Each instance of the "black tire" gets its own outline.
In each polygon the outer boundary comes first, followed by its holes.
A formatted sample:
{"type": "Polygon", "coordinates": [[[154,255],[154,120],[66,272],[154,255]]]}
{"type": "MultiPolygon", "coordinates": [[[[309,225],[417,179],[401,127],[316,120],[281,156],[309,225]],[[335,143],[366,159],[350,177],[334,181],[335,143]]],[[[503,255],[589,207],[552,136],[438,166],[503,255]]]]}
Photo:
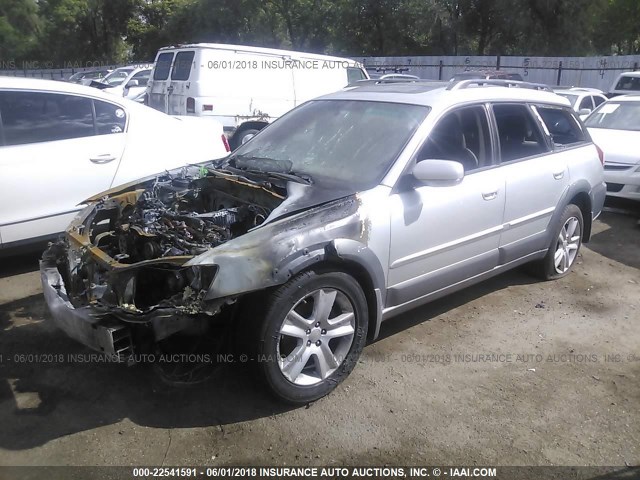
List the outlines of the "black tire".
{"type": "Polygon", "coordinates": [[[253,129],[244,129],[239,131],[234,134],[232,141],[232,148],[235,149],[239,147],[243,144],[243,139],[249,136],[249,135],[254,136],[261,130],[257,129],[253,129]]]}
{"type": "Polygon", "coordinates": [[[584,230],[584,221],[580,208],[573,204],[569,204],[565,209],[560,217],[554,226],[552,239],[546,256],[542,259],[536,262],[532,263],[530,271],[543,280],[553,280],[561,278],[569,274],[578,257],[580,248],[582,244],[582,238],[584,230]],[[572,237],[578,237],[574,256],[570,260],[568,267],[563,271],[559,271],[556,267],[556,253],[561,245],[560,235],[571,218],[577,219],[578,224],[572,237]]]}
{"type": "Polygon", "coordinates": [[[311,271],[298,275],[269,295],[266,312],[259,333],[257,356],[258,371],[271,391],[278,397],[286,402],[297,405],[309,403],[326,395],[348,376],[355,366],[366,342],[368,325],[368,311],[366,299],[361,287],[354,278],[343,272],[318,273],[311,271]],[[341,311],[341,318],[350,319],[348,328],[353,328],[353,334],[331,339],[331,333],[337,333],[336,327],[330,326],[323,330],[314,319],[323,317],[314,310],[316,301],[321,305],[324,301],[316,300],[315,295],[320,295],[332,302],[327,322],[338,318],[335,312],[341,311]],[[294,307],[303,320],[311,321],[306,339],[286,335],[280,332],[294,307]],[[296,358],[295,353],[301,351],[298,358],[307,359],[299,363],[301,372],[296,375],[296,382],[303,378],[309,382],[318,381],[311,384],[297,384],[285,375],[283,364],[290,358],[296,358]],[[326,359],[324,351],[334,349],[331,356],[336,369],[322,372],[320,356],[326,359]],[[291,352],[286,352],[283,346],[286,342],[297,343],[291,352]],[[335,291],[334,300],[329,300],[335,291]],[[310,312],[305,316],[304,309],[310,312]],[[351,345],[346,344],[352,338],[351,345]],[[327,376],[322,380],[323,372],[327,376]],[[336,353],[340,348],[343,353],[336,353]]]}

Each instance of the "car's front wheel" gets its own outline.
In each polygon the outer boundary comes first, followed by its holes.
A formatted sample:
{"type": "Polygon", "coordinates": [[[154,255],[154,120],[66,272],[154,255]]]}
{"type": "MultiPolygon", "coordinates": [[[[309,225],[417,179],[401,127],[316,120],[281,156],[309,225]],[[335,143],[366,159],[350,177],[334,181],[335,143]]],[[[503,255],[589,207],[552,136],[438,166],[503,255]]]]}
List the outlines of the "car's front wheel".
{"type": "Polygon", "coordinates": [[[267,305],[267,311],[261,329],[258,350],[258,363],[260,371],[273,393],[285,401],[296,404],[304,404],[318,399],[332,391],[353,369],[366,341],[368,322],[368,310],[365,296],[358,282],[348,274],[341,272],[329,272],[325,273],[305,272],[291,280],[270,295],[267,305]]]}

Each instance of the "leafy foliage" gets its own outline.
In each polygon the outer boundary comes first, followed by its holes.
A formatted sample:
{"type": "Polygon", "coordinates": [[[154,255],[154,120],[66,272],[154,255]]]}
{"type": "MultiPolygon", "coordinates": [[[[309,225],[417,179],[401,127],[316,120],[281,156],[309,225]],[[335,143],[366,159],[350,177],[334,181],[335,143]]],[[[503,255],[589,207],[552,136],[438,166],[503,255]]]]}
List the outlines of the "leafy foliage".
{"type": "Polygon", "coordinates": [[[152,60],[159,46],[201,41],[267,46],[356,56],[371,55],[428,55],[510,54],[543,55],[629,54],[640,52],[640,0],[434,0],[0,0],[0,61],[27,59],[52,61],[58,64],[81,64],[91,61],[115,62],[152,60]]]}

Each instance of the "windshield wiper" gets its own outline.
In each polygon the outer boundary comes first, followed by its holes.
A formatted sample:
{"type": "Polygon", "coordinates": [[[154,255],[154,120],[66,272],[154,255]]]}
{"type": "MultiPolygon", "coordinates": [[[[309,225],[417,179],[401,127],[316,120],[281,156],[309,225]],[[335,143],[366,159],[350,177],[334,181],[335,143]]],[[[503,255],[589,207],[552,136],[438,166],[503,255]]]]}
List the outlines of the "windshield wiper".
{"type": "Polygon", "coordinates": [[[237,170],[257,175],[270,177],[283,180],[292,181],[305,184],[312,184],[314,180],[308,175],[292,171],[292,162],[288,160],[279,160],[263,157],[248,155],[238,155],[230,157],[228,165],[237,170]]]}
{"type": "Polygon", "coordinates": [[[231,167],[232,169],[243,173],[247,173],[259,176],[272,178],[300,183],[309,185],[313,183],[312,179],[309,175],[292,172],[279,172],[259,170],[256,169],[238,168],[231,167]]]}

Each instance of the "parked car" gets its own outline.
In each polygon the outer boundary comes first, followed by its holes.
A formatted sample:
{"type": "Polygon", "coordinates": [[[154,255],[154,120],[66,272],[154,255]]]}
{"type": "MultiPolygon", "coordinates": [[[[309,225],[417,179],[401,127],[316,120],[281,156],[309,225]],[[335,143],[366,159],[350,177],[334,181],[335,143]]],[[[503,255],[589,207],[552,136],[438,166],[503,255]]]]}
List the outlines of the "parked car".
{"type": "Polygon", "coordinates": [[[88,70],[76,73],[69,78],[67,82],[80,84],[85,85],[89,85],[93,81],[100,81],[109,74],[113,70],[107,69],[95,69],[93,70],[88,70]]]}
{"type": "Polygon", "coordinates": [[[604,103],[591,114],[585,122],[591,135],[604,152],[604,177],[607,184],[607,194],[611,196],[640,200],[640,93],[635,95],[618,96],[604,103]]]}
{"type": "Polygon", "coordinates": [[[165,169],[172,169],[190,162],[200,162],[226,155],[221,127],[192,125],[188,118],[184,122],[143,106],[89,87],[53,81],[7,77],[0,77],[0,245],[2,249],[53,237],[64,230],[74,216],[82,207],[78,205],[87,197],[116,185],[165,169]]]}
{"type": "Polygon", "coordinates": [[[476,79],[499,79],[510,80],[523,81],[523,77],[518,73],[510,72],[499,70],[478,70],[476,71],[467,71],[458,73],[451,77],[450,81],[455,82],[463,80],[476,79]]]}
{"type": "Polygon", "coordinates": [[[140,103],[144,103],[144,96],[152,69],[151,67],[143,67],[129,66],[116,69],[100,81],[92,82],[91,86],[101,89],[107,93],[121,96],[140,103]]]}
{"type": "Polygon", "coordinates": [[[568,99],[572,107],[578,114],[582,120],[586,119],[588,116],[594,109],[607,100],[607,98],[601,90],[589,88],[573,87],[566,88],[554,88],[555,93],[563,97],[568,99]]]}
{"type": "Polygon", "coordinates": [[[543,279],[556,279],[569,274],[583,242],[589,241],[592,222],[600,213],[605,197],[602,164],[596,147],[567,101],[550,92],[524,88],[479,87],[473,80],[438,88],[418,83],[363,84],[310,101],[287,113],[225,159],[206,165],[166,173],[97,195],[67,229],[67,240],[56,244],[44,255],[41,268],[44,293],[55,322],[72,337],[101,352],[120,354],[165,348],[173,335],[193,345],[209,335],[222,341],[231,334],[247,345],[265,383],[280,399],[301,405],[332,391],[353,369],[366,342],[378,336],[381,323],[398,314],[519,265],[532,262],[543,279]]]}
{"type": "Polygon", "coordinates": [[[634,71],[632,72],[626,72],[619,75],[613,83],[606,97],[612,98],[619,95],[623,95],[640,92],[640,71],[634,71]]]}
{"type": "Polygon", "coordinates": [[[349,59],[282,50],[222,44],[192,44],[161,48],[158,52],[152,76],[147,89],[147,104],[153,108],[169,114],[213,117],[222,122],[234,148],[240,145],[272,121],[294,107],[312,98],[338,90],[360,79],[367,79],[368,75],[361,64],[349,59]]]}

